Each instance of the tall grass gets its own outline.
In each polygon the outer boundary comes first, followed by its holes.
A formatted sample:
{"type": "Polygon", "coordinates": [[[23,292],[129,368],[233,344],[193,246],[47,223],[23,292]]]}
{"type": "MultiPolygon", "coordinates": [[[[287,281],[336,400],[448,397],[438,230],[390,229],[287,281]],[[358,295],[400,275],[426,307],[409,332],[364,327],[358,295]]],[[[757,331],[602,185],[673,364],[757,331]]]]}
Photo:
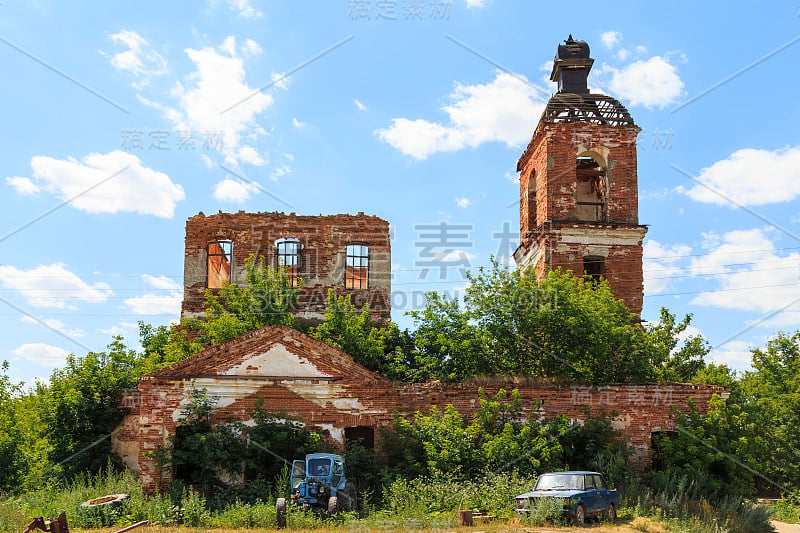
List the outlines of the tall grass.
{"type": "Polygon", "coordinates": [[[711,495],[704,490],[702,482],[683,477],[676,479],[662,480],[657,489],[647,486],[640,480],[632,482],[623,497],[622,506],[622,515],[655,517],[666,522],[672,522],[689,533],[769,533],[773,531],[769,522],[771,510],[736,495],[711,495]]]}
{"type": "MultiPolygon", "coordinates": [[[[133,475],[126,472],[80,477],[70,484],[53,483],[23,495],[0,498],[0,531],[20,533],[35,515],[53,519],[65,510],[73,528],[90,528],[104,526],[121,526],[144,520],[159,525],[179,525],[195,527],[244,528],[270,528],[276,526],[274,497],[268,496],[253,503],[233,502],[216,509],[199,494],[185,489],[169,494],[146,496],[133,475]],[[102,495],[127,492],[130,496],[118,509],[97,508],[89,509],[80,507],[82,502],[102,495]]],[[[412,480],[398,479],[386,486],[376,504],[358,514],[354,512],[342,513],[335,518],[298,509],[290,509],[286,519],[289,529],[312,529],[342,525],[351,529],[400,528],[447,528],[455,526],[457,509],[469,509],[495,515],[500,520],[515,517],[514,496],[531,490],[536,479],[513,474],[491,474],[479,479],[456,481],[446,477],[412,480]]],[[[772,531],[769,522],[770,509],[730,495],[715,498],[703,492],[701,483],[684,478],[662,483],[656,490],[637,477],[631,480],[623,496],[621,515],[654,517],[663,522],[673,523],[678,530],[693,533],[765,533],[772,531]]],[[[558,510],[544,504],[522,520],[531,525],[559,522],[558,510]]],[[[786,514],[797,511],[795,507],[788,506],[786,514]]]]}

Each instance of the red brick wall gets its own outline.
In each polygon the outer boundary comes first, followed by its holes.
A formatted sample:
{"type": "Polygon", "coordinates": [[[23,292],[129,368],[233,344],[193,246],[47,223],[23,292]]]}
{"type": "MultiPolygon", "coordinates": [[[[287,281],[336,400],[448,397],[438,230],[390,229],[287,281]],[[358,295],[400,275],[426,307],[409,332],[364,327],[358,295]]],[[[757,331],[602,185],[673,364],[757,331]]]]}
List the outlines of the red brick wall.
{"type": "Polygon", "coordinates": [[[203,312],[203,304],[206,287],[206,249],[209,242],[216,240],[233,240],[233,282],[242,282],[244,261],[252,254],[265,258],[267,264],[275,267],[276,255],[275,241],[284,238],[297,238],[302,244],[300,276],[304,282],[298,301],[298,315],[310,322],[319,322],[325,309],[325,298],[329,289],[333,289],[339,294],[349,294],[358,307],[369,302],[374,320],[388,317],[390,312],[390,294],[391,256],[388,221],[364,214],[348,215],[307,216],[279,213],[240,213],[221,213],[207,216],[202,213],[188,219],[186,225],[184,281],[183,317],[197,316],[203,312]],[[346,244],[359,243],[369,245],[369,289],[344,289],[344,272],[346,244]]]}
{"type": "Polygon", "coordinates": [[[442,410],[450,403],[466,416],[472,416],[478,404],[478,389],[482,386],[487,394],[494,394],[500,389],[521,391],[525,417],[552,417],[562,414],[574,420],[585,420],[588,412],[598,416],[614,414],[613,422],[636,453],[640,464],[648,466],[651,432],[673,429],[672,407],[687,411],[690,398],[702,413],[713,394],[727,395],[726,388],[715,386],[678,384],[652,385],[613,385],[598,387],[510,378],[453,383],[406,384],[388,381],[354,363],[350,357],[324,343],[284,327],[269,327],[216,347],[145,377],[140,381],[137,401],[113,437],[114,448],[139,475],[144,488],[150,492],[164,488],[172,481],[168,472],[160,472],[149,453],[169,443],[190,387],[212,385],[222,396],[213,421],[220,422],[233,418],[248,420],[258,398],[263,399],[266,410],[283,411],[341,445],[345,428],[356,426],[390,427],[394,412],[410,417],[417,411],[427,413],[433,405],[442,410]],[[327,377],[230,376],[225,373],[278,345],[327,377]]]}
{"type": "Polygon", "coordinates": [[[540,280],[549,268],[561,267],[578,275],[583,275],[585,257],[602,257],[605,262],[605,276],[615,294],[636,316],[641,313],[643,296],[642,243],[646,229],[638,224],[638,203],[636,138],[640,128],[633,126],[609,126],[590,123],[540,123],[518,165],[520,173],[520,213],[521,247],[517,254],[518,261],[524,268],[534,268],[540,280]],[[577,220],[576,158],[591,155],[605,170],[605,216],[603,220],[591,222],[577,220]],[[567,232],[573,237],[568,239],[563,233],[567,232]],[[583,235],[580,240],[574,239],[577,234],[583,235]]]}

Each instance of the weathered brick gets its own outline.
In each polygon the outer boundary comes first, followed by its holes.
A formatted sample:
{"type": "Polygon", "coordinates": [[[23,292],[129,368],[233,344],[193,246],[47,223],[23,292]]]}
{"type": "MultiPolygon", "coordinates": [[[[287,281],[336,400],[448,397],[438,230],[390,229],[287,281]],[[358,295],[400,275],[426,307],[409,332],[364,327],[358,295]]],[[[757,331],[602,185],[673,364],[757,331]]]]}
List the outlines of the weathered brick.
{"type": "Polygon", "coordinates": [[[220,213],[207,216],[202,213],[188,219],[186,225],[184,268],[184,294],[182,308],[182,318],[201,317],[204,313],[204,302],[207,283],[206,258],[208,243],[219,240],[231,240],[233,244],[233,263],[232,282],[243,283],[245,261],[251,254],[264,259],[266,264],[274,267],[276,263],[276,242],[280,239],[298,239],[302,246],[300,272],[303,284],[298,297],[297,315],[304,322],[317,323],[323,320],[328,290],[332,289],[339,295],[347,294],[359,308],[368,302],[373,320],[383,320],[390,316],[391,266],[391,251],[388,222],[378,217],[360,213],[356,215],[345,214],[312,216],[278,213],[240,213],[220,213]],[[346,245],[356,243],[369,245],[369,276],[367,289],[345,289],[345,267],[346,245]]]}
{"type": "Polygon", "coordinates": [[[468,417],[476,411],[479,387],[489,394],[518,388],[523,398],[524,417],[565,415],[575,421],[585,420],[588,414],[613,416],[613,422],[634,450],[639,464],[648,466],[652,431],[674,430],[673,407],[688,412],[690,399],[703,413],[713,393],[728,396],[725,387],[688,384],[638,385],[616,384],[600,387],[511,377],[473,380],[463,382],[414,384],[393,382],[363,368],[341,351],[295,330],[280,326],[269,326],[202,352],[192,357],[146,376],[139,383],[139,404],[132,408],[112,437],[114,449],[139,476],[145,490],[152,492],[167,487],[171,480],[169,473],[158,470],[149,452],[169,443],[191,386],[204,387],[221,398],[213,417],[215,423],[231,419],[248,420],[257,398],[263,400],[266,409],[299,418],[308,427],[318,431],[335,445],[343,446],[346,428],[364,426],[377,429],[391,426],[394,412],[410,418],[417,411],[425,413],[435,406],[442,410],[449,403],[468,417]]]}

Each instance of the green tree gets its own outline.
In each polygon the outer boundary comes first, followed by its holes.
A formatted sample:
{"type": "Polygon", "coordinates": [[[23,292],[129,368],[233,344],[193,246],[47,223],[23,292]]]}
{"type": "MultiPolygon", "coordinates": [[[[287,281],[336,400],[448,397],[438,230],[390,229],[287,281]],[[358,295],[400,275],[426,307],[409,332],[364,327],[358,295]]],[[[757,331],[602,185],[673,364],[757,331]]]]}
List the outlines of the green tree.
{"type": "Polygon", "coordinates": [[[675,411],[677,433],[662,433],[654,438],[654,460],[666,477],[675,480],[684,477],[695,481],[706,493],[719,496],[729,493],[751,495],[756,492],[756,473],[762,469],[759,458],[763,454],[765,443],[761,437],[757,420],[748,409],[737,402],[725,401],[716,395],[710,401],[707,414],[701,415],[693,406],[689,415],[675,411]]]}
{"type": "Polygon", "coordinates": [[[679,347],[679,339],[689,325],[690,316],[677,324],[673,315],[663,310],[661,322],[647,330],[640,326],[621,300],[616,299],[606,281],[598,283],[573,276],[570,272],[551,271],[539,282],[533,270],[508,270],[494,262],[491,268],[480,268],[476,274],[469,274],[469,284],[463,306],[430,294],[425,310],[411,313],[418,329],[414,336],[416,353],[412,361],[425,366],[424,375],[443,380],[463,379],[479,375],[523,375],[599,383],[619,382],[686,381],[704,366],[702,358],[709,349],[701,337],[692,337],[679,347]]]}
{"type": "Polygon", "coordinates": [[[175,479],[191,486],[199,486],[205,493],[224,485],[222,478],[229,477],[232,482],[238,479],[244,471],[246,445],[242,434],[243,426],[235,421],[213,425],[211,416],[219,398],[208,394],[207,390],[191,388],[189,399],[179,419],[171,445],[167,449],[162,448],[156,455],[161,467],[172,469],[175,479]]]}
{"type": "Polygon", "coordinates": [[[340,349],[352,357],[358,364],[392,379],[409,379],[410,362],[407,358],[409,339],[394,323],[376,324],[372,322],[368,304],[359,309],[354,306],[347,295],[337,297],[334,291],[330,290],[327,296],[327,304],[324,321],[309,331],[310,335],[340,349]]]}
{"type": "Polygon", "coordinates": [[[17,487],[22,481],[29,467],[25,453],[26,445],[24,432],[21,426],[23,422],[20,418],[20,397],[23,393],[21,385],[12,382],[7,374],[9,367],[8,361],[3,361],[2,366],[2,372],[0,376],[0,493],[5,492],[17,487]]]}
{"type": "Polygon", "coordinates": [[[216,345],[267,325],[283,325],[293,327],[295,323],[294,312],[302,280],[298,278],[296,286],[292,287],[290,278],[284,270],[276,270],[265,265],[263,256],[257,259],[252,254],[245,262],[245,286],[240,286],[234,283],[226,284],[216,296],[209,288],[206,293],[206,321],[192,323],[201,330],[204,345],[216,345]]]}
{"type": "Polygon", "coordinates": [[[509,395],[503,389],[490,399],[480,389],[478,410],[470,421],[449,404],[442,413],[435,407],[426,415],[418,411],[411,420],[395,415],[393,431],[382,436],[382,447],[387,450],[389,477],[447,476],[467,480],[484,472],[519,472],[525,474],[539,473],[560,464],[562,447],[559,440],[569,429],[569,421],[564,417],[547,420],[522,420],[521,398],[516,390],[509,395]]]}
{"type": "MultiPolygon", "coordinates": [[[[752,351],[752,370],[744,373],[741,382],[742,393],[745,402],[749,404],[752,412],[759,417],[759,430],[770,442],[769,453],[763,464],[768,478],[777,482],[784,487],[791,487],[796,491],[800,491],[800,330],[791,335],[782,332],[769,339],[764,349],[757,348],[752,351]]],[[[785,491],[773,485],[764,489],[785,491]]]]}
{"type": "Polygon", "coordinates": [[[704,358],[710,350],[708,343],[699,335],[689,335],[681,344],[681,339],[686,336],[692,318],[691,314],[685,316],[680,322],[667,309],[662,308],[660,312],[660,320],[656,323],[647,328],[647,335],[650,341],[650,362],[658,379],[667,382],[688,382],[705,367],[704,358]]]}
{"type": "Polygon", "coordinates": [[[121,337],[115,337],[106,352],[90,352],[81,358],[70,354],[64,367],[53,370],[49,387],[40,386],[39,393],[43,400],[42,420],[44,425],[44,432],[51,447],[50,458],[53,463],[59,464],[63,476],[70,477],[80,472],[96,473],[106,466],[109,460],[120,466],[119,458],[111,452],[110,434],[119,424],[127,409],[117,407],[122,395],[126,390],[135,388],[141,373],[140,359],[136,352],[126,348],[121,337]]]}
{"type": "Polygon", "coordinates": [[[279,475],[287,460],[303,459],[306,454],[330,450],[329,446],[323,442],[319,434],[305,428],[301,421],[288,417],[285,412],[271,412],[264,409],[262,399],[257,399],[254,407],[249,413],[253,421],[253,425],[245,429],[248,436],[248,447],[246,456],[245,475],[246,480],[261,480],[266,483],[272,483],[279,475]]]}

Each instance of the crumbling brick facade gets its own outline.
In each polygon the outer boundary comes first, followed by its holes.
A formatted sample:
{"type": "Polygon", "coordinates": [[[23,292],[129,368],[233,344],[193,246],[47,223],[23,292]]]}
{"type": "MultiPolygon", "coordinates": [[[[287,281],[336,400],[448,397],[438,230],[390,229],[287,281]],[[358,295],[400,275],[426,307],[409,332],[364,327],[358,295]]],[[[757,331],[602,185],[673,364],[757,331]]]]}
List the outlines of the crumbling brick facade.
{"type": "Polygon", "coordinates": [[[591,64],[588,47],[584,42],[570,40],[560,47],[551,79],[559,82],[560,91],[551,98],[527,148],[518,162],[517,169],[520,173],[520,246],[514,256],[521,269],[534,268],[540,279],[548,269],[563,268],[576,274],[607,279],[616,296],[637,316],[641,313],[643,295],[642,242],[647,228],[638,222],[637,160],[636,141],[639,130],[623,105],[612,98],[602,95],[589,94],[586,81],[591,64]],[[562,79],[568,71],[572,77],[566,85],[562,79]]]}
{"type": "Polygon", "coordinates": [[[244,263],[251,254],[264,259],[268,266],[285,268],[289,274],[303,279],[296,314],[301,321],[313,324],[323,320],[328,290],[333,289],[338,295],[347,294],[358,307],[368,303],[374,320],[384,320],[390,316],[391,253],[388,221],[362,213],[351,215],[301,216],[294,213],[240,213],[221,213],[207,216],[202,213],[188,219],[186,225],[184,269],[184,295],[181,314],[182,318],[202,317],[204,313],[204,296],[207,288],[219,287],[222,280],[241,284],[244,280],[244,263]]]}
{"type": "Polygon", "coordinates": [[[524,417],[552,417],[562,414],[576,421],[585,420],[588,415],[614,415],[613,423],[636,453],[641,465],[649,464],[652,432],[674,430],[673,406],[687,412],[690,399],[702,413],[713,394],[728,395],[725,387],[687,384],[585,386],[576,384],[508,378],[452,383],[409,384],[389,381],[361,367],[341,351],[295,330],[280,326],[268,326],[202,352],[188,359],[143,377],[130,405],[131,410],[112,437],[113,446],[131,469],[139,475],[144,488],[149,492],[165,488],[171,481],[169,473],[160,471],[147,453],[169,443],[191,387],[205,388],[220,399],[213,420],[220,422],[233,418],[248,420],[257,398],[262,398],[267,410],[284,411],[342,447],[351,430],[359,435],[391,425],[394,412],[411,417],[415,411],[428,412],[432,405],[442,409],[449,404],[468,417],[478,406],[478,389],[482,386],[487,394],[518,389],[523,397],[524,417]]]}

